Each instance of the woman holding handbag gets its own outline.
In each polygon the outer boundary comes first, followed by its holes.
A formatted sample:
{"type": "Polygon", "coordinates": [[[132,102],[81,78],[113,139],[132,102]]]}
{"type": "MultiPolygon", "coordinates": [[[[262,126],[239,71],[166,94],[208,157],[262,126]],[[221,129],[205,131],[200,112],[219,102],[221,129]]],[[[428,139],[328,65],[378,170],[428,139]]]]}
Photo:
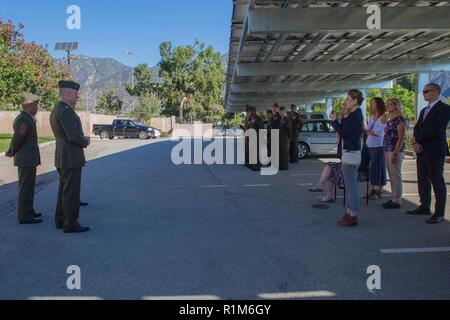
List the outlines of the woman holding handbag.
{"type": "Polygon", "coordinates": [[[359,90],[354,89],[349,91],[344,102],[344,107],[348,112],[348,117],[339,120],[335,112],[330,115],[333,127],[342,138],[342,169],[346,191],[348,195],[347,211],[342,219],[336,225],[343,227],[352,227],[358,225],[358,213],[360,209],[360,202],[358,186],[358,169],[361,163],[362,138],[364,130],[364,117],[361,108],[364,98],[362,94],[359,90]]]}
{"type": "Polygon", "coordinates": [[[371,116],[365,131],[365,134],[367,138],[366,143],[371,155],[370,176],[369,176],[372,187],[369,197],[370,200],[377,200],[381,199],[384,186],[387,184],[387,177],[384,150],[384,134],[387,122],[386,107],[384,100],[379,97],[374,97],[371,102],[371,116]]]}

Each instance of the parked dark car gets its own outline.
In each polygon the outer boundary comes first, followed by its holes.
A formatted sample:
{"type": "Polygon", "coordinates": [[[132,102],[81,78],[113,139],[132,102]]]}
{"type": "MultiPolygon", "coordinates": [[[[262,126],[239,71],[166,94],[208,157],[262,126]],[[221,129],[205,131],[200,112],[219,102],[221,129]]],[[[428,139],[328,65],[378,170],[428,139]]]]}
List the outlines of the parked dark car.
{"type": "Polygon", "coordinates": [[[132,120],[117,119],[113,121],[112,125],[108,125],[94,124],[91,132],[95,135],[100,136],[101,139],[114,139],[114,137],[133,138],[138,138],[142,140],[146,140],[152,138],[156,138],[162,135],[160,131],[152,127],[147,126],[132,120]]]}

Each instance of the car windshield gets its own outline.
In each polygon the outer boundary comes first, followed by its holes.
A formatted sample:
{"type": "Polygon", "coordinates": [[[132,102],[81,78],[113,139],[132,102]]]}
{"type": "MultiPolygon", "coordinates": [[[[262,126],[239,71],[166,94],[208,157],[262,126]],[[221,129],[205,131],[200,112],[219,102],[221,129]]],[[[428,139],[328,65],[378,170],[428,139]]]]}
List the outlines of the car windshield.
{"type": "Polygon", "coordinates": [[[317,133],[315,132],[326,133],[334,133],[335,131],[336,130],[332,127],[330,122],[324,121],[313,121],[311,122],[307,122],[303,125],[302,130],[302,132],[317,133]]]}

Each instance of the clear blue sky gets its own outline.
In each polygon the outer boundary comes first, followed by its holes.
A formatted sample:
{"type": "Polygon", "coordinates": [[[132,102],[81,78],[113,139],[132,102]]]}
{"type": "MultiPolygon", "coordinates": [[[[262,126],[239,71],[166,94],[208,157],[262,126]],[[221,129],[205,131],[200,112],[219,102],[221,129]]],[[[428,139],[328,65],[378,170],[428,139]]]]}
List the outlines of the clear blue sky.
{"type": "Polygon", "coordinates": [[[55,42],[68,41],[76,41],[80,42],[80,49],[75,53],[95,57],[106,57],[113,58],[127,65],[131,64],[130,57],[126,55],[125,51],[132,48],[135,52],[135,64],[142,63],[147,63],[151,66],[156,65],[160,59],[159,52],[159,44],[163,41],[171,41],[174,46],[192,44],[197,38],[208,45],[212,45],[215,49],[223,54],[228,51],[232,9],[232,0],[89,0],[38,0],[0,0],[0,16],[4,21],[12,20],[15,25],[20,22],[25,25],[24,33],[26,41],[34,41],[39,44],[48,44],[50,52],[53,56],[60,58],[65,54],[53,52],[55,42]],[[81,30],[67,30],[66,21],[69,16],[66,12],[68,5],[78,5],[81,9],[81,30]]]}

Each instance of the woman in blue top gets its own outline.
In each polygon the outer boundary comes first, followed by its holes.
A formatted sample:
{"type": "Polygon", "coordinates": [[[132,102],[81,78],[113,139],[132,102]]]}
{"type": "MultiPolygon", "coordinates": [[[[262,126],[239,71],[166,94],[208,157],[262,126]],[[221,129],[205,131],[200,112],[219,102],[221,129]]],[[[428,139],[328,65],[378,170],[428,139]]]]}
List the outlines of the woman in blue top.
{"type": "MultiPolygon", "coordinates": [[[[334,111],[330,116],[333,121],[332,125],[337,132],[341,137],[343,141],[343,151],[361,151],[362,147],[362,138],[364,130],[364,117],[361,108],[364,98],[362,94],[359,90],[354,89],[349,91],[344,102],[344,108],[348,111],[347,116],[341,119],[338,119],[336,113],[334,111]]],[[[358,214],[360,207],[360,200],[358,188],[358,168],[361,164],[351,165],[343,163],[342,168],[346,192],[348,195],[347,212],[341,220],[337,224],[342,227],[352,227],[358,225],[358,214]]]]}

